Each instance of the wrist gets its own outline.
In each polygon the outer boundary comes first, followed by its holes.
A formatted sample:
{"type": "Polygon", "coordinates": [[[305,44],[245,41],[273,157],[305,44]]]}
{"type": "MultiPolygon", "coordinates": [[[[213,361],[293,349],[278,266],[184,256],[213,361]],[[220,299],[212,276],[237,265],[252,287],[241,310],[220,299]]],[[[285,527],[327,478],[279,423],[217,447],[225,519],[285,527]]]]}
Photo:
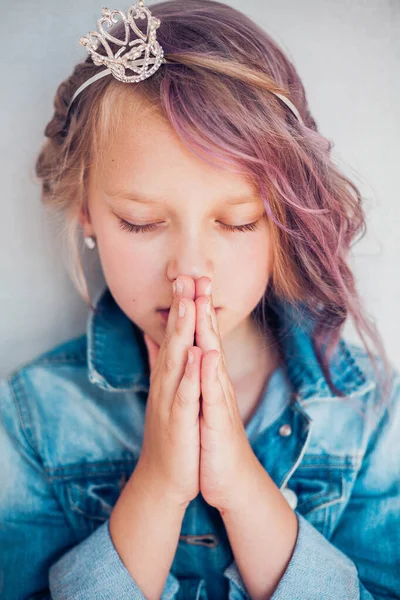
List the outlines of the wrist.
{"type": "Polygon", "coordinates": [[[188,501],[181,501],[176,495],[171,492],[160,482],[156,481],[150,477],[148,469],[142,468],[142,464],[138,463],[127,484],[132,492],[141,496],[144,501],[152,504],[155,508],[159,507],[168,512],[168,514],[174,514],[183,519],[187,507],[189,503],[188,501]]]}
{"type": "Polygon", "coordinates": [[[255,460],[248,464],[243,474],[237,477],[237,488],[233,489],[227,496],[229,499],[224,506],[218,508],[220,514],[223,519],[235,519],[250,507],[254,505],[255,499],[265,497],[268,491],[272,479],[255,456],[255,460]]]}

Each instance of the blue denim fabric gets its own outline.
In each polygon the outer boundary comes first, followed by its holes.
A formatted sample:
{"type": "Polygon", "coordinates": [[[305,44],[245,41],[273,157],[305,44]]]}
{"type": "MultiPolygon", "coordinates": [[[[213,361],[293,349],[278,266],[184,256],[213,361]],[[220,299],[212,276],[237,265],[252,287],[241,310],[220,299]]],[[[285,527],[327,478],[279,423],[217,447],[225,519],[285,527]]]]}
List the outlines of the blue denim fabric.
{"type": "MultiPolygon", "coordinates": [[[[0,597],[9,600],[49,598],[60,600],[117,600],[146,599],[118,556],[109,534],[109,515],[140,456],[149,383],[149,364],[141,330],[124,315],[107,288],[96,299],[96,312],[88,318],[87,333],[43,354],[17,370],[0,383],[0,597]]],[[[359,346],[342,341],[331,363],[333,383],[348,394],[344,401],[331,393],[317,362],[310,336],[310,324],[296,322],[293,311],[284,304],[279,307],[279,335],[285,361],[269,381],[262,401],[245,428],[254,453],[295,511],[300,529],[293,555],[271,600],[378,600],[400,598],[400,375],[395,369],[389,404],[379,407],[380,389],[366,352],[359,346]]],[[[187,507],[174,560],[162,594],[162,600],[196,599],[246,600],[250,598],[238,570],[221,517],[199,494],[187,507]]]]}

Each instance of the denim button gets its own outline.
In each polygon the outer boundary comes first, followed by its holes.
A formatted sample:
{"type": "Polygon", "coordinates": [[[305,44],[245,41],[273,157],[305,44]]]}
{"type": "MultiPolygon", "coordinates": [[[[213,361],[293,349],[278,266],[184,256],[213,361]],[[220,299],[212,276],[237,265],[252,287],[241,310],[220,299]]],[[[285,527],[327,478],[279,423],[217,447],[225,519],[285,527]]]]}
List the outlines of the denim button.
{"type": "Polygon", "coordinates": [[[294,491],[289,488],[285,487],[281,490],[281,491],[283,495],[292,509],[294,510],[296,508],[297,504],[297,496],[294,491]]]}
{"type": "Polygon", "coordinates": [[[286,436],[290,436],[292,432],[291,426],[289,424],[285,424],[280,427],[279,432],[280,435],[286,437],[286,436]]]}

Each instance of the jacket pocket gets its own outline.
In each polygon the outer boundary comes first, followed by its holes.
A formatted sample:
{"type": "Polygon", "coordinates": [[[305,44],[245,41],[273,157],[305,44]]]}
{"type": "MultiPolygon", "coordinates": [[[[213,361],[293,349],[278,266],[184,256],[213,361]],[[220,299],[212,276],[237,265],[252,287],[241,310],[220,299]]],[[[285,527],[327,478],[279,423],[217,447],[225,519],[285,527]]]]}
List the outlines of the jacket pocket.
{"type": "Polygon", "coordinates": [[[329,538],[344,507],[350,492],[350,484],[355,475],[356,470],[351,458],[314,455],[306,455],[288,482],[286,487],[296,494],[297,498],[296,510],[300,513],[326,537],[329,538]]]}
{"type": "Polygon", "coordinates": [[[61,501],[69,521],[81,540],[94,531],[102,523],[108,519],[124,487],[131,475],[138,461],[136,460],[113,463],[108,462],[103,464],[85,465],[83,472],[74,474],[63,478],[57,485],[61,501]]]}

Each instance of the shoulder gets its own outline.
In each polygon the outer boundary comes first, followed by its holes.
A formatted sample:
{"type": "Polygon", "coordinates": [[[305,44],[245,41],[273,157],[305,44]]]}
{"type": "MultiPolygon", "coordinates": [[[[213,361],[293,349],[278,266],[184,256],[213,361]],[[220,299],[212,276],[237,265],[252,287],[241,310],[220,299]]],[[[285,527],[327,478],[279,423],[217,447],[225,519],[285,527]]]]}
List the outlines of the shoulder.
{"type": "Polygon", "coordinates": [[[389,364],[385,366],[381,356],[373,352],[373,361],[364,346],[351,342],[346,341],[346,345],[348,353],[348,359],[351,363],[352,367],[352,377],[360,383],[352,394],[340,400],[342,404],[347,403],[352,408],[358,407],[362,412],[363,416],[369,417],[371,421],[376,423],[382,417],[384,412],[391,409],[392,406],[399,403],[400,399],[399,393],[400,371],[388,357],[389,364]]]}
{"type": "Polygon", "coordinates": [[[370,453],[384,447],[387,451],[400,457],[400,438],[398,434],[400,425],[400,370],[389,360],[389,370],[385,371],[382,359],[375,354],[376,366],[375,369],[366,350],[360,346],[352,344],[350,348],[357,363],[365,375],[372,383],[371,389],[359,398],[355,397],[361,410],[362,420],[364,427],[364,451],[370,453]]]}
{"type": "Polygon", "coordinates": [[[25,364],[0,382],[0,418],[10,435],[28,450],[34,453],[49,473],[53,473],[62,466],[78,464],[89,457],[99,464],[113,456],[118,460],[131,445],[137,450],[142,433],[146,402],[146,396],[128,391],[115,392],[102,389],[89,379],[86,334],[58,345],[25,364]]]}
{"type": "Polygon", "coordinates": [[[87,371],[87,341],[86,334],[63,342],[32,359],[13,371],[8,375],[7,380],[17,396],[24,391],[24,387],[28,386],[30,394],[40,394],[47,391],[52,383],[56,381],[60,382],[60,378],[64,377],[69,380],[73,380],[81,371],[87,371]]]}
{"type": "Polygon", "coordinates": [[[399,370],[392,364],[384,379],[385,372],[382,359],[374,352],[375,366],[364,346],[346,341],[346,372],[340,376],[352,379],[352,393],[343,397],[318,393],[306,399],[299,399],[300,405],[309,418],[312,424],[312,431],[309,450],[317,454],[325,452],[337,455],[353,457],[353,461],[360,462],[366,451],[379,431],[386,436],[389,432],[387,427],[384,434],[381,427],[386,414],[400,413],[400,377],[399,370]]]}
{"type": "Polygon", "coordinates": [[[25,388],[29,389],[29,394],[34,394],[35,392],[39,395],[49,389],[47,386],[64,376],[69,379],[73,379],[78,372],[83,370],[87,370],[87,341],[86,334],[63,342],[55,346],[44,353],[40,354],[13,371],[2,381],[3,387],[7,384],[11,387],[18,401],[25,388]]]}
{"type": "Polygon", "coordinates": [[[385,371],[382,358],[378,354],[373,354],[376,364],[374,365],[368,353],[364,347],[354,343],[346,343],[354,360],[354,364],[357,372],[361,374],[371,384],[365,388],[365,393],[360,394],[360,398],[367,406],[368,412],[377,420],[383,417],[384,413],[393,409],[394,405],[399,405],[400,401],[400,371],[389,358],[389,371],[385,371]]]}
{"type": "Polygon", "coordinates": [[[15,432],[15,437],[22,437],[38,456],[42,456],[43,448],[58,428],[60,423],[68,426],[73,423],[65,421],[65,414],[76,415],[83,397],[89,397],[94,391],[87,375],[87,345],[86,334],[59,344],[39,355],[12,372],[0,382],[0,417],[6,424],[10,430],[15,432]]]}
{"type": "Polygon", "coordinates": [[[47,366],[61,364],[70,364],[83,365],[87,364],[87,335],[83,333],[83,335],[67,340],[57,345],[24,364],[18,371],[22,371],[29,370],[38,366],[47,366]]]}
{"type": "Polygon", "coordinates": [[[63,372],[70,380],[78,372],[87,369],[87,337],[84,333],[83,335],[70,339],[59,344],[39,355],[10,372],[1,382],[3,389],[9,385],[18,400],[20,394],[24,392],[24,387],[28,385],[30,394],[37,392],[39,394],[47,389],[45,384],[50,384],[52,380],[57,379],[63,372]]]}
{"type": "Polygon", "coordinates": [[[400,496],[400,479],[399,475],[400,453],[400,371],[390,360],[390,369],[383,383],[379,377],[383,371],[383,366],[381,358],[375,355],[378,367],[378,377],[373,368],[367,352],[363,348],[353,345],[352,352],[364,373],[374,381],[375,385],[360,401],[360,406],[365,405],[365,409],[362,420],[363,429],[362,465],[359,475],[358,489],[363,494],[381,498],[387,496],[387,507],[382,508],[383,513],[388,511],[394,497],[397,507],[400,496]],[[387,390],[383,385],[387,383],[387,390]]]}

